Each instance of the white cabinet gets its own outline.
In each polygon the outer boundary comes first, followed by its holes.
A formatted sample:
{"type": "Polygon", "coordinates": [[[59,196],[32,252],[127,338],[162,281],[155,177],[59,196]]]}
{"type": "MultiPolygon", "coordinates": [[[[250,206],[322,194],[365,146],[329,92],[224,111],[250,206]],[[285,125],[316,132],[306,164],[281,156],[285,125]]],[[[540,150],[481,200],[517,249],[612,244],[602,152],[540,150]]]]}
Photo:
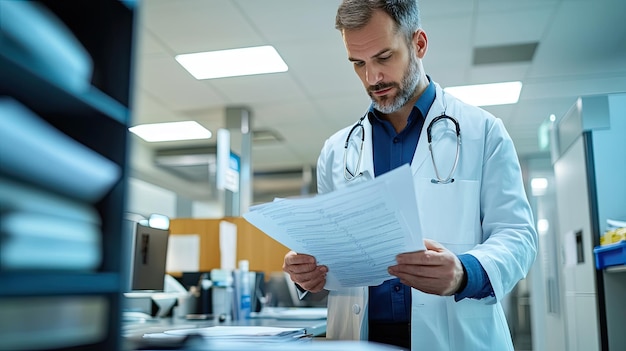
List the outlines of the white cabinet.
{"type": "Polygon", "coordinates": [[[581,97],[563,118],[557,122],[553,135],[553,160],[557,190],[558,224],[559,229],[558,242],[562,255],[561,260],[565,291],[560,296],[564,302],[568,350],[612,350],[623,349],[626,344],[626,335],[623,331],[623,326],[626,321],[626,304],[623,299],[626,292],[626,274],[617,272],[619,268],[597,270],[593,248],[600,244],[600,236],[605,231],[607,218],[623,218],[626,214],[626,156],[624,140],[626,133],[626,93],[581,97]]]}

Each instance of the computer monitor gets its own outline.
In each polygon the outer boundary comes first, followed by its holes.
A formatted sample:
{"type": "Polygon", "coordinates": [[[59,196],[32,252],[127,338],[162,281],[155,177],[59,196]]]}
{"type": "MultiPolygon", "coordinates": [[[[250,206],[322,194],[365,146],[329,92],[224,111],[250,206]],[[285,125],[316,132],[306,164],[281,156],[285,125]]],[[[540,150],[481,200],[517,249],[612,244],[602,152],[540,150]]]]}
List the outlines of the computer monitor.
{"type": "Polygon", "coordinates": [[[128,272],[126,292],[159,292],[164,290],[168,241],[169,237],[169,230],[154,228],[139,223],[131,220],[127,220],[128,229],[127,246],[129,255],[127,260],[128,268],[128,272]]]}

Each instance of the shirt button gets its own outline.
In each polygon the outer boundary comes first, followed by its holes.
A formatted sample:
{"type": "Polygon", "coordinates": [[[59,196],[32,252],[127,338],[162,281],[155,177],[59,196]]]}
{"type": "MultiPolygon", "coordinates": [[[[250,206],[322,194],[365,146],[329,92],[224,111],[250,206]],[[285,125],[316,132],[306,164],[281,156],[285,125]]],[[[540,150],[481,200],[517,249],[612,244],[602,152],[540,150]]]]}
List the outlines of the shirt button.
{"type": "Polygon", "coordinates": [[[398,292],[402,289],[401,288],[399,285],[395,285],[397,286],[394,286],[394,290],[397,292],[398,292]]]}
{"type": "Polygon", "coordinates": [[[354,304],[352,307],[352,312],[357,315],[360,313],[361,309],[359,305],[358,304],[354,304]]]}
{"type": "Polygon", "coordinates": [[[399,141],[399,140],[397,137],[393,139],[394,144],[395,143],[398,143],[399,141]]]}

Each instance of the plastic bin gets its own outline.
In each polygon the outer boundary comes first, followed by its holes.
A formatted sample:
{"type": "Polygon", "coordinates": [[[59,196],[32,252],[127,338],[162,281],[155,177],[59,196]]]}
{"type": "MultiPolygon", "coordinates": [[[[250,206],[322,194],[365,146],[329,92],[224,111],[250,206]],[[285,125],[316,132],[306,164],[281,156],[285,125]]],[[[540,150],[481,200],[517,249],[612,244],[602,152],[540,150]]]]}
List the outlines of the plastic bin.
{"type": "Polygon", "coordinates": [[[626,241],[621,241],[616,243],[600,246],[594,248],[594,252],[596,260],[596,268],[600,270],[605,268],[609,266],[622,265],[626,265],[626,241]]]}

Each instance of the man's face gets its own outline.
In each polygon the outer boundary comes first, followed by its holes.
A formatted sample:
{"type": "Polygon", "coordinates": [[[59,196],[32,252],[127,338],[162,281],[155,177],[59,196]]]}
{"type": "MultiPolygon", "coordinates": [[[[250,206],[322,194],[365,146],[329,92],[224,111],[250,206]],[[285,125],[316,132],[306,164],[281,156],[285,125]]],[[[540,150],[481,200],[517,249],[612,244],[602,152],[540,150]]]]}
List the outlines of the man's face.
{"type": "Polygon", "coordinates": [[[396,33],[393,20],[382,11],[376,11],[367,25],[361,29],[344,31],[343,35],[349,59],[353,63],[355,71],[361,80],[376,109],[386,114],[395,112],[407,103],[414,95],[419,79],[419,66],[412,44],[407,44],[401,32],[396,33]]]}

